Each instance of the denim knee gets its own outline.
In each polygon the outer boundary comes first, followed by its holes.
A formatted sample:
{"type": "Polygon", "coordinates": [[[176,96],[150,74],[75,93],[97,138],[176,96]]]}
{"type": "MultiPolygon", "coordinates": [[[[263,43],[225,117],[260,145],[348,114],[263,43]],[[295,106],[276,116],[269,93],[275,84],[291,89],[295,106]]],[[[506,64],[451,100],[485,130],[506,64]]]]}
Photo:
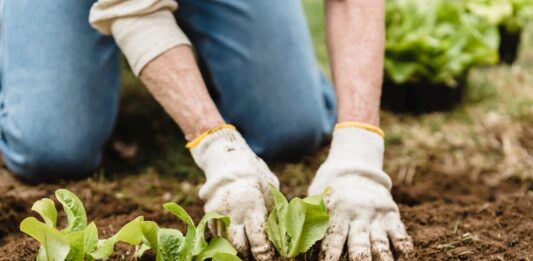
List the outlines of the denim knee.
{"type": "Polygon", "coordinates": [[[296,160],[312,152],[316,151],[324,140],[330,128],[326,126],[321,118],[311,114],[307,114],[296,117],[287,117],[283,119],[278,119],[278,124],[265,129],[262,135],[251,137],[246,137],[246,133],[244,134],[253,150],[260,156],[265,159],[274,160],[296,160]]]}
{"type": "Polygon", "coordinates": [[[40,143],[33,143],[28,140],[24,150],[16,151],[3,150],[3,158],[5,163],[8,168],[14,175],[31,182],[51,181],[52,180],[67,178],[81,178],[87,175],[97,167],[100,161],[100,151],[92,151],[85,149],[83,145],[60,143],[51,146],[40,143]]]}

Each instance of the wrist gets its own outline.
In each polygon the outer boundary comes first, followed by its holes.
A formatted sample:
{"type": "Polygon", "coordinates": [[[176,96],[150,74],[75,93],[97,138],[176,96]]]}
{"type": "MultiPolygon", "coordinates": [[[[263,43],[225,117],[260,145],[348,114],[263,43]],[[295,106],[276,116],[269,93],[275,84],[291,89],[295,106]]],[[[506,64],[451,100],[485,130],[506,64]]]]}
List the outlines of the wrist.
{"type": "Polygon", "coordinates": [[[338,103],[338,123],[352,121],[361,122],[379,127],[380,119],[380,106],[381,84],[372,84],[360,82],[354,83],[350,85],[335,82],[336,84],[338,103]]]}
{"type": "MultiPolygon", "coordinates": [[[[189,144],[196,140],[197,140],[196,144],[203,139],[200,137],[205,137],[206,133],[213,133],[217,129],[224,129],[220,126],[230,126],[235,129],[235,127],[231,125],[225,123],[221,116],[217,117],[216,116],[209,118],[205,118],[201,120],[194,123],[188,124],[187,127],[184,126],[183,130],[185,137],[189,144]]],[[[189,148],[188,145],[185,147],[189,148]]]]}
{"type": "Polygon", "coordinates": [[[367,124],[372,125],[378,127],[380,126],[380,122],[379,113],[370,112],[362,113],[343,113],[339,112],[338,117],[338,123],[351,122],[358,122],[367,124]]]}
{"type": "Polygon", "coordinates": [[[376,104],[375,102],[361,101],[353,102],[355,101],[347,101],[344,103],[348,103],[351,105],[343,105],[342,101],[339,100],[338,123],[349,122],[359,122],[372,125],[379,127],[380,123],[380,114],[379,103],[376,104]]]}
{"type": "Polygon", "coordinates": [[[177,123],[185,135],[186,140],[190,141],[205,131],[216,126],[224,123],[224,120],[210,96],[204,82],[196,62],[192,49],[188,46],[178,46],[165,52],[147,64],[141,73],[140,78],[150,92],[154,97],[162,106],[170,117],[177,123]],[[187,96],[187,100],[182,98],[187,96]]]}

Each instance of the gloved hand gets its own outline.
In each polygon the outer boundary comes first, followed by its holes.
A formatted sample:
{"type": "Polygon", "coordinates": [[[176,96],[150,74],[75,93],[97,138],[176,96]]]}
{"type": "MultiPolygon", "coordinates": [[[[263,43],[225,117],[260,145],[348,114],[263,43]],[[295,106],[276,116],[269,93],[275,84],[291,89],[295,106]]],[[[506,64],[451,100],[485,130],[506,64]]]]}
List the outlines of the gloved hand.
{"type": "Polygon", "coordinates": [[[412,242],[400,218],[399,210],[390,193],[392,183],[388,175],[382,171],[384,147],[383,133],[379,128],[359,123],[344,123],[338,124],[334,132],[330,151],[327,159],[319,169],[308,191],[310,195],[320,193],[330,186],[333,192],[325,198],[330,214],[329,227],[321,246],[320,260],[331,261],[340,259],[346,240],[350,260],[393,260],[393,255],[390,247],[391,243],[397,255],[405,255],[413,249],[412,242]]]}
{"type": "MultiPolygon", "coordinates": [[[[201,135],[186,146],[191,149],[192,155],[196,163],[204,172],[206,176],[206,182],[200,190],[199,195],[206,203],[204,208],[206,212],[213,211],[230,217],[231,223],[228,232],[229,239],[242,257],[247,258],[250,250],[255,260],[262,261],[274,260],[274,249],[268,240],[265,230],[265,225],[269,209],[271,209],[273,203],[269,187],[269,183],[279,188],[279,182],[276,176],[271,172],[267,166],[249,147],[238,131],[232,125],[222,125],[201,135]]],[[[222,236],[226,232],[221,230],[220,224],[208,223],[209,228],[215,235],[222,236]]]]}

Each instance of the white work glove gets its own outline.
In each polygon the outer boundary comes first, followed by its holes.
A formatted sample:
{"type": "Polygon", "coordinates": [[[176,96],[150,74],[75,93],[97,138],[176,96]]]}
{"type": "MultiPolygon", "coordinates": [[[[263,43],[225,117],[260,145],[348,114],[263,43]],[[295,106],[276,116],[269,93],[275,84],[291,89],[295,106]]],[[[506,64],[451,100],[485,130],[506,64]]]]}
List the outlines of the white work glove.
{"type": "MultiPolygon", "coordinates": [[[[268,212],[271,208],[273,203],[271,193],[269,189],[269,183],[279,189],[279,181],[264,162],[252,151],[238,131],[232,125],[223,125],[222,127],[206,133],[199,143],[190,149],[196,163],[204,172],[206,176],[206,182],[200,190],[199,195],[206,203],[204,207],[206,212],[214,211],[220,214],[229,216],[231,221],[227,236],[242,257],[247,258],[250,250],[256,261],[266,261],[273,260],[275,252],[266,235],[265,228],[268,212]]],[[[214,235],[222,236],[227,231],[221,231],[221,225],[214,222],[207,224],[214,235]]]]}
{"type": "Polygon", "coordinates": [[[360,123],[347,124],[338,124],[334,131],[330,151],[327,159],[319,169],[308,191],[310,195],[322,193],[329,186],[333,191],[325,198],[330,214],[329,228],[322,242],[320,260],[329,261],[335,261],[340,259],[344,247],[346,244],[350,260],[394,260],[390,246],[391,244],[397,255],[406,255],[413,249],[412,242],[400,218],[399,210],[390,193],[392,183],[390,178],[382,169],[383,162],[384,144],[381,129],[360,123]]]}

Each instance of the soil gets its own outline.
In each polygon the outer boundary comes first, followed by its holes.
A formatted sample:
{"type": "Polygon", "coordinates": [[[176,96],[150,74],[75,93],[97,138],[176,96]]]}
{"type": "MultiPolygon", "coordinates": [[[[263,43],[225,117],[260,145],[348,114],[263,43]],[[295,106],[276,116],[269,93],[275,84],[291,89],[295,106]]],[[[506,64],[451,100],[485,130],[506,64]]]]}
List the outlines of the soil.
{"type": "MultiPolygon", "coordinates": [[[[412,185],[399,185],[393,189],[393,196],[399,203],[403,219],[414,241],[416,250],[412,257],[401,260],[533,260],[533,194],[528,187],[509,180],[497,186],[488,186],[463,177],[437,173],[429,173],[423,177],[416,178],[412,185]]],[[[183,204],[197,221],[202,215],[202,204],[196,197],[197,185],[180,183],[173,179],[146,174],[103,182],[94,177],[86,180],[31,186],[14,179],[5,171],[1,171],[0,176],[0,260],[34,260],[38,246],[34,240],[18,231],[18,225],[22,219],[32,214],[29,210],[33,202],[41,197],[52,197],[54,189],[65,187],[73,191],[85,202],[89,219],[94,221],[102,232],[101,237],[108,237],[129,220],[141,215],[148,220],[155,220],[164,227],[175,227],[183,229],[176,218],[162,210],[160,203],[171,200],[183,204]]],[[[131,260],[133,249],[120,244],[118,253],[110,260],[131,260]]]]}

